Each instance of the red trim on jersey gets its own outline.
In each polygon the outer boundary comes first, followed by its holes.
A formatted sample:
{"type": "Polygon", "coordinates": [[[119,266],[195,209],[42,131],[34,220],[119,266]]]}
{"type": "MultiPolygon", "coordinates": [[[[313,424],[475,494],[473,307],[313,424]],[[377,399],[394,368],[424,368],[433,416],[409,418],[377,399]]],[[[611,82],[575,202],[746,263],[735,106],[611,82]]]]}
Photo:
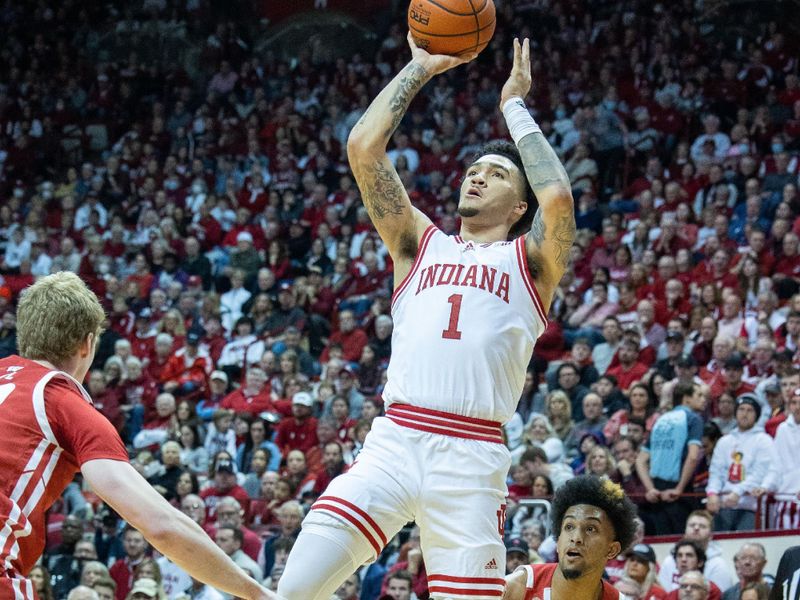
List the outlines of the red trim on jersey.
{"type": "Polygon", "coordinates": [[[455,235],[457,236],[454,236],[455,241],[460,244],[464,243],[464,242],[463,238],[459,235],[455,235]]]}
{"type": "Polygon", "coordinates": [[[515,243],[518,262],[523,280],[537,310],[539,316],[545,328],[547,327],[547,322],[546,314],[543,309],[543,304],[536,288],[535,283],[530,272],[527,257],[527,253],[524,246],[524,242],[525,236],[520,236],[515,243]]]}
{"type": "Polygon", "coordinates": [[[468,417],[402,404],[393,404],[386,410],[386,417],[398,425],[421,431],[453,437],[498,443],[503,443],[500,423],[468,417]]]}
{"type": "Polygon", "coordinates": [[[337,497],[328,495],[324,495],[317,499],[321,501],[335,502],[343,505],[359,515],[374,529],[384,546],[388,544],[388,540],[387,538],[378,525],[370,515],[358,506],[344,499],[337,497]]]}
{"type": "Polygon", "coordinates": [[[403,280],[394,291],[391,301],[391,306],[393,307],[401,293],[403,292],[408,285],[418,269],[431,237],[437,229],[435,225],[431,224],[424,232],[420,240],[416,257],[409,272],[403,280]]]}
{"type": "Polygon", "coordinates": [[[498,585],[505,585],[505,579],[501,578],[481,577],[461,577],[438,574],[429,574],[427,577],[428,581],[438,581],[462,583],[492,584],[498,585]]]}
{"type": "Polygon", "coordinates": [[[381,553],[381,548],[373,536],[362,523],[348,512],[336,506],[317,502],[311,508],[311,510],[318,510],[329,511],[345,519],[355,526],[364,536],[373,548],[377,555],[381,553]]]}
{"type": "Polygon", "coordinates": [[[429,585],[428,590],[431,593],[443,593],[458,596],[479,596],[484,597],[488,596],[493,597],[502,597],[504,593],[502,590],[470,589],[472,590],[432,585],[429,585]]]}

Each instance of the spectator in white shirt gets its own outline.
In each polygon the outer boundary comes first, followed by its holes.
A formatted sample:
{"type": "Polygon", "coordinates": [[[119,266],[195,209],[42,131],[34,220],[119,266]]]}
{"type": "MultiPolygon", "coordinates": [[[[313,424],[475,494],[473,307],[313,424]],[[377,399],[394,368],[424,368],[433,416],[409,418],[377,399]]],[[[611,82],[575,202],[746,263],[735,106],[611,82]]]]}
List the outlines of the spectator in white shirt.
{"type": "Polygon", "coordinates": [[[244,284],[246,275],[244,271],[240,269],[235,269],[231,275],[231,289],[220,296],[220,304],[222,319],[222,323],[226,331],[230,333],[238,319],[242,316],[242,307],[250,298],[252,294],[244,288],[244,284]]]}

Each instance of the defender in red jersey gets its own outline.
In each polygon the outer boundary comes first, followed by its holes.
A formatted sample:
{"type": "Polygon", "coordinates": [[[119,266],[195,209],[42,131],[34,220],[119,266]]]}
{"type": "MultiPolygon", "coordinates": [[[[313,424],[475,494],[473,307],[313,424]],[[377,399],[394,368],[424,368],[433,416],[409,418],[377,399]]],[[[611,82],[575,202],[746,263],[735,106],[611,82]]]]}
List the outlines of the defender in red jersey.
{"type": "Polygon", "coordinates": [[[607,479],[594,476],[581,476],[569,481],[556,492],[553,502],[553,531],[558,533],[557,545],[559,560],[558,564],[542,564],[521,566],[506,578],[507,586],[503,600],[617,600],[623,597],[612,585],[602,579],[606,563],[617,556],[632,543],[636,528],[636,508],[625,496],[621,487],[607,479]]]}
{"type": "Polygon", "coordinates": [[[169,505],[129,464],[127,450],[110,422],[96,410],[81,384],[94,357],[97,341],[105,316],[97,298],[74,273],[62,272],[43,278],[23,292],[17,311],[17,337],[19,354],[0,360],[0,429],[3,433],[0,455],[0,600],[34,600],[34,588],[27,576],[45,547],[45,514],[79,470],[95,492],[151,542],[160,551],[193,576],[235,596],[262,600],[275,597],[237,567],[192,520],[169,505]]]}

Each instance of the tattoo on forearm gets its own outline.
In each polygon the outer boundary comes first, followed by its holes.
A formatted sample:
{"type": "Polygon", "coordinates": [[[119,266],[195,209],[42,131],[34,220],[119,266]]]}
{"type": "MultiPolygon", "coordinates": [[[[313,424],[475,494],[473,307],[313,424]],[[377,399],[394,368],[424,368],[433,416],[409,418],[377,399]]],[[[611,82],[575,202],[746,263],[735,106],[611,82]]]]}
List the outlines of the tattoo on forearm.
{"type": "Polygon", "coordinates": [[[563,215],[558,217],[553,228],[552,239],[556,249],[556,255],[555,260],[556,264],[566,270],[569,263],[569,254],[576,232],[576,226],[573,214],[563,215]]]}
{"type": "Polygon", "coordinates": [[[389,104],[389,108],[392,115],[391,125],[387,133],[387,137],[390,137],[400,123],[408,108],[412,100],[420,89],[423,87],[428,77],[427,71],[421,66],[415,63],[411,63],[407,68],[407,73],[400,80],[397,88],[390,99],[389,104]]]}
{"type": "Polygon", "coordinates": [[[519,150],[522,157],[526,175],[534,191],[552,185],[562,185],[569,189],[570,185],[568,176],[558,157],[553,150],[544,135],[538,133],[524,137],[518,144],[519,150]]]}
{"type": "Polygon", "coordinates": [[[361,168],[355,174],[362,192],[363,202],[373,220],[379,220],[389,215],[400,215],[406,209],[405,191],[396,173],[385,165],[381,160],[377,160],[372,163],[361,168]]]}
{"type": "Polygon", "coordinates": [[[537,245],[541,245],[545,238],[546,226],[542,217],[541,209],[539,208],[536,212],[533,219],[531,227],[531,236],[537,245]]]}

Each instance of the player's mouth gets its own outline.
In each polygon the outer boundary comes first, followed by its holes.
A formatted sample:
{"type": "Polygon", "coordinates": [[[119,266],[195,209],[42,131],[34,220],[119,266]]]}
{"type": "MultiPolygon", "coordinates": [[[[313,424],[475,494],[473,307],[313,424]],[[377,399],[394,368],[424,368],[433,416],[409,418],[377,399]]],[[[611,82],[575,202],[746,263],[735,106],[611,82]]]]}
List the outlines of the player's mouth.
{"type": "Polygon", "coordinates": [[[579,550],[573,549],[569,549],[565,554],[567,558],[575,559],[576,558],[580,558],[582,555],[579,550]]]}
{"type": "Polygon", "coordinates": [[[466,196],[472,196],[480,198],[483,198],[479,189],[475,187],[470,187],[467,192],[466,196]]]}

